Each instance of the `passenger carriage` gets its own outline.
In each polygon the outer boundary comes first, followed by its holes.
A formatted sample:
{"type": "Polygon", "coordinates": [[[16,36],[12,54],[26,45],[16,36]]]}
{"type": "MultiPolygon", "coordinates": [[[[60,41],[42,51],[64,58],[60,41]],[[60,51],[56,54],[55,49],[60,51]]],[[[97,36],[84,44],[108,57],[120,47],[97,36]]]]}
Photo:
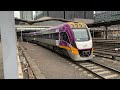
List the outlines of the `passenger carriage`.
{"type": "Polygon", "coordinates": [[[76,61],[91,60],[93,57],[93,48],[92,39],[89,29],[86,24],[82,23],[68,22],[70,23],[67,23],[57,26],[43,30],[39,31],[41,32],[37,32],[26,34],[25,33],[24,39],[28,40],[26,41],[31,41],[39,44],[46,47],[59,53],[69,57],[76,61]]]}

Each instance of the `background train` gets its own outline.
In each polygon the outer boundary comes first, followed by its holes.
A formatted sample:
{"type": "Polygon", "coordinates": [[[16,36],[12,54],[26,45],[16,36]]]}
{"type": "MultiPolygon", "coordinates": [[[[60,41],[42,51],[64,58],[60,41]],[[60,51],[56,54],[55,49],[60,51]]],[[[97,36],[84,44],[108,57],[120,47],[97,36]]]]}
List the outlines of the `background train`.
{"type": "Polygon", "coordinates": [[[86,24],[82,23],[68,22],[70,23],[65,23],[61,25],[56,26],[54,27],[39,31],[40,32],[35,32],[24,34],[23,39],[26,41],[33,42],[41,45],[46,47],[59,53],[63,55],[67,56],[76,61],[90,60],[93,59],[93,46],[92,39],[89,28],[88,28],[86,24]]]}

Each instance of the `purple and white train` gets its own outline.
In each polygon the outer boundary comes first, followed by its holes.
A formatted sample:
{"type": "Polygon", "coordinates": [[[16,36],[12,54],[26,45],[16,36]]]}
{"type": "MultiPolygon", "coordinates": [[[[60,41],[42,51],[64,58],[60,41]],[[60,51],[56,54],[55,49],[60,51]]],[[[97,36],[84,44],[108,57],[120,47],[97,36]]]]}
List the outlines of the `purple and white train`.
{"type": "Polygon", "coordinates": [[[24,35],[24,40],[31,42],[34,42],[46,47],[59,53],[69,57],[76,61],[91,60],[93,59],[93,46],[92,39],[89,28],[88,28],[86,24],[82,23],[68,22],[70,23],[67,23],[57,26],[43,30],[42,31],[29,33],[24,35]]]}

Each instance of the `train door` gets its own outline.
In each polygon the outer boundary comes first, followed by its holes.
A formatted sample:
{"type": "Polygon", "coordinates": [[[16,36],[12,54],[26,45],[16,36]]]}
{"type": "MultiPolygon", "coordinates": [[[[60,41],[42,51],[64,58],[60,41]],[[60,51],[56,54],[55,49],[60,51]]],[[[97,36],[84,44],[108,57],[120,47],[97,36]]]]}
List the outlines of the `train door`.
{"type": "MultiPolygon", "coordinates": [[[[66,46],[68,42],[70,45],[70,41],[68,36],[66,32],[61,32],[60,35],[60,40],[63,41],[64,41],[64,45],[66,46]]],[[[62,53],[66,56],[69,57],[68,51],[66,49],[62,49],[62,53]]]]}
{"type": "Polygon", "coordinates": [[[68,43],[70,43],[69,38],[66,32],[61,32],[60,35],[60,40],[62,40],[68,43]]]}

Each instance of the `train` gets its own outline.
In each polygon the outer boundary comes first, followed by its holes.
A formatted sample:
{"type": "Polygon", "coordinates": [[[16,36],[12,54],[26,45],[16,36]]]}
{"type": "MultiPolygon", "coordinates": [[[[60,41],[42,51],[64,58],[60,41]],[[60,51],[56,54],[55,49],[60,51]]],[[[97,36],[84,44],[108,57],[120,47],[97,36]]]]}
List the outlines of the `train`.
{"type": "Polygon", "coordinates": [[[51,27],[44,30],[42,30],[35,32],[28,33],[24,34],[23,38],[25,42],[26,41],[36,43],[41,45],[54,51],[58,53],[66,56],[70,58],[75,61],[77,61],[92,60],[93,58],[93,44],[92,37],[90,31],[90,30],[85,23],[73,22],[68,22],[57,26],[51,27]]]}

